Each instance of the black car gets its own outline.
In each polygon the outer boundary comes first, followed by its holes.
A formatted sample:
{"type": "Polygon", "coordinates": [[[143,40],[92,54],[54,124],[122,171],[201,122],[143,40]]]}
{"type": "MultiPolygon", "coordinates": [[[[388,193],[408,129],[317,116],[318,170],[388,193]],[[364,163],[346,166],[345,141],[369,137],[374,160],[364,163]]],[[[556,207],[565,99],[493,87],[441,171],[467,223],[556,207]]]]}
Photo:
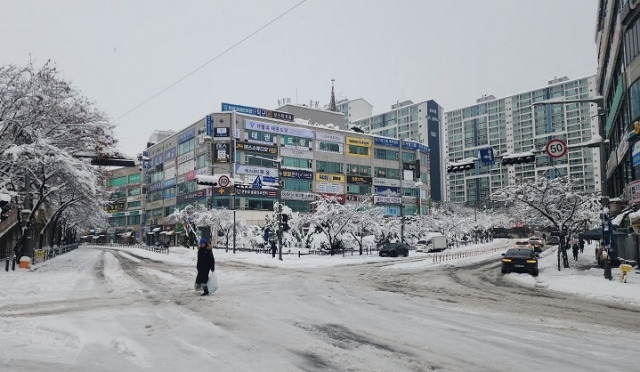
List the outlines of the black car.
{"type": "Polygon", "coordinates": [[[530,249],[516,248],[508,249],[506,253],[502,254],[502,265],[501,272],[504,274],[511,272],[527,272],[534,276],[538,276],[538,255],[530,249]]]}
{"type": "Polygon", "coordinates": [[[556,236],[551,236],[546,239],[546,244],[551,245],[559,245],[560,243],[560,238],[556,236]]]}
{"type": "Polygon", "coordinates": [[[383,257],[384,256],[397,257],[401,255],[407,257],[409,253],[409,245],[402,243],[386,243],[379,252],[379,256],[383,257]]]}

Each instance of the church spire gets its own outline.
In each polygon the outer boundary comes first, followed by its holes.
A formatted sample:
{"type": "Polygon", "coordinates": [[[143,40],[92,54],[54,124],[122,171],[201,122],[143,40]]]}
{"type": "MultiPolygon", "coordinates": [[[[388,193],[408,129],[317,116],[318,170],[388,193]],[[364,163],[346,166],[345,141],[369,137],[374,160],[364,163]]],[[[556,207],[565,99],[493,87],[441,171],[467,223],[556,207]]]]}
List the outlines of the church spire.
{"type": "Polygon", "coordinates": [[[329,106],[329,110],[334,112],[337,111],[335,96],[334,89],[334,83],[335,79],[332,78],[331,80],[332,84],[331,91],[331,97],[329,106]]]}

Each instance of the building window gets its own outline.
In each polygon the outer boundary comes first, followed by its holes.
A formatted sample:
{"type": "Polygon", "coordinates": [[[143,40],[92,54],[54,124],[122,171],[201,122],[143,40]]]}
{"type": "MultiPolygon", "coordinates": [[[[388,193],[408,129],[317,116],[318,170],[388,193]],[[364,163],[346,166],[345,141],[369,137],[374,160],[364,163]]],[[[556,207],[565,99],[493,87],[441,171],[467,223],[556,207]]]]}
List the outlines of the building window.
{"type": "Polygon", "coordinates": [[[342,163],[338,163],[325,161],[316,161],[316,172],[328,173],[343,174],[343,165],[342,163]]]}
{"type": "Polygon", "coordinates": [[[370,176],[371,167],[370,166],[360,165],[349,164],[348,163],[347,168],[349,175],[370,176]]]}
{"type": "Polygon", "coordinates": [[[361,156],[365,156],[367,157],[371,155],[369,155],[370,147],[359,146],[355,145],[349,145],[348,150],[348,154],[350,155],[361,156]]]}
{"type": "Polygon", "coordinates": [[[377,148],[375,149],[374,150],[374,157],[377,159],[388,160],[397,161],[398,159],[398,151],[382,149],[377,148]]]}

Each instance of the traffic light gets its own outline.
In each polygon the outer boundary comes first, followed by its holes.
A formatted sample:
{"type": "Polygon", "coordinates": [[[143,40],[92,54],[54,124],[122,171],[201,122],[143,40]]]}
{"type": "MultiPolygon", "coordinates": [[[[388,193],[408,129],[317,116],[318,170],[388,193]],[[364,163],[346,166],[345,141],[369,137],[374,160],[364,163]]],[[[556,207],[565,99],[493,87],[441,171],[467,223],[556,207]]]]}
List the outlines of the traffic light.
{"type": "Polygon", "coordinates": [[[455,163],[451,163],[447,168],[447,173],[451,173],[462,172],[475,169],[475,159],[471,160],[466,160],[459,162],[455,163]]]}
{"type": "Polygon", "coordinates": [[[505,166],[509,165],[520,164],[531,163],[535,161],[535,155],[533,154],[512,154],[506,156],[502,158],[502,165],[505,166]]]}

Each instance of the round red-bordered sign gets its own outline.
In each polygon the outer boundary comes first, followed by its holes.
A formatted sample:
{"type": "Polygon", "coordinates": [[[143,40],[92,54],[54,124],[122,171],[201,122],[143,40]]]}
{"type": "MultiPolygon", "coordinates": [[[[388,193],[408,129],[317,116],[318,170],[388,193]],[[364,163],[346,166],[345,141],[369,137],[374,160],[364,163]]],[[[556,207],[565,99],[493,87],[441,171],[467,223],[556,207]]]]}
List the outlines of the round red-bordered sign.
{"type": "Polygon", "coordinates": [[[546,144],[545,149],[546,153],[553,158],[559,158],[567,154],[567,146],[565,142],[559,139],[552,139],[546,144]]]}
{"type": "Polygon", "coordinates": [[[230,182],[230,181],[229,177],[225,175],[221,175],[218,180],[218,185],[223,188],[228,186],[230,182]]]}

